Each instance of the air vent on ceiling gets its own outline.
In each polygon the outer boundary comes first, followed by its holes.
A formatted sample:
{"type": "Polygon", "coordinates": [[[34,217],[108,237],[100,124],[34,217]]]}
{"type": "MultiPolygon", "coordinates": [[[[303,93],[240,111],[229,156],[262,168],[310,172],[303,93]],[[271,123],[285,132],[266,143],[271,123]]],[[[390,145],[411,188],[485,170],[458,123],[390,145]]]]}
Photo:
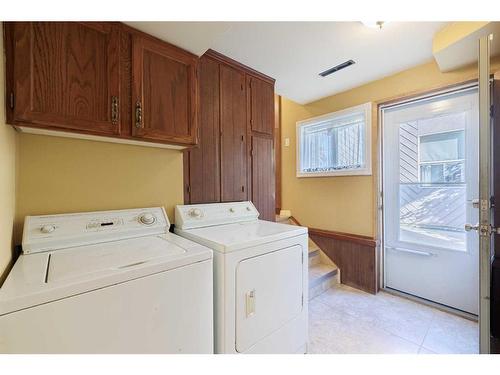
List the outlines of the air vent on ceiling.
{"type": "Polygon", "coordinates": [[[333,73],[352,65],[355,64],[355,61],[351,60],[349,60],[347,61],[320,73],[319,74],[320,76],[325,77],[333,73]]]}

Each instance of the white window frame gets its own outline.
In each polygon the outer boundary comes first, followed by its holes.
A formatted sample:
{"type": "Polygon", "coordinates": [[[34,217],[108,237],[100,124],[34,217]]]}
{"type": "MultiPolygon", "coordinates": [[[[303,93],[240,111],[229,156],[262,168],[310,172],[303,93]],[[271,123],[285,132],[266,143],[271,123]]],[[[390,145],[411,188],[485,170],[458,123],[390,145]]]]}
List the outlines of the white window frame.
{"type": "Polygon", "coordinates": [[[296,122],[296,176],[300,178],[303,177],[327,177],[344,176],[367,175],[372,175],[372,157],[371,153],[372,141],[371,137],[372,125],[372,103],[368,102],[357,106],[347,108],[343,110],[333,112],[312,118],[296,122]],[[365,122],[364,130],[365,148],[365,167],[357,169],[345,169],[336,171],[320,172],[302,172],[300,168],[301,142],[301,127],[337,118],[346,117],[359,112],[364,112],[365,122]]]}

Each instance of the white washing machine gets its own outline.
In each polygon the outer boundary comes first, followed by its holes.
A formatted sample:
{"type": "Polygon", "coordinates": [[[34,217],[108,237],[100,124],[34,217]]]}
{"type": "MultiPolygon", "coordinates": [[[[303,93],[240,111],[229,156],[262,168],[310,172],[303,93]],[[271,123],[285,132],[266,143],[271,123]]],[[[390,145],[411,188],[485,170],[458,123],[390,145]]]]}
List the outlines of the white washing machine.
{"type": "Polygon", "coordinates": [[[23,251],[0,290],[0,352],[5,353],[213,353],[213,281],[212,250],[168,232],[170,224],[163,208],[152,208],[26,217],[22,242],[23,251]]]}
{"type": "Polygon", "coordinates": [[[251,202],[236,202],[194,205],[180,205],[176,207],[176,233],[186,238],[197,242],[214,250],[214,271],[215,353],[303,353],[307,351],[308,298],[307,294],[308,266],[308,245],[307,228],[258,220],[259,213],[251,202]]]}

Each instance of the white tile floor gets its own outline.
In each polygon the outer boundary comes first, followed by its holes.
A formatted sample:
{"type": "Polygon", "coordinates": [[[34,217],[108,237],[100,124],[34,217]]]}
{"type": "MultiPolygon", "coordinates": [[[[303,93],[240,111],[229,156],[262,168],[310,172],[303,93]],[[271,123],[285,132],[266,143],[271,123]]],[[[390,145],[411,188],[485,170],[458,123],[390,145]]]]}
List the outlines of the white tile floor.
{"type": "Polygon", "coordinates": [[[477,323],[418,303],[383,292],[372,295],[344,285],[338,284],[309,302],[309,353],[412,353],[416,354],[453,353],[478,353],[478,327],[477,323]]]}

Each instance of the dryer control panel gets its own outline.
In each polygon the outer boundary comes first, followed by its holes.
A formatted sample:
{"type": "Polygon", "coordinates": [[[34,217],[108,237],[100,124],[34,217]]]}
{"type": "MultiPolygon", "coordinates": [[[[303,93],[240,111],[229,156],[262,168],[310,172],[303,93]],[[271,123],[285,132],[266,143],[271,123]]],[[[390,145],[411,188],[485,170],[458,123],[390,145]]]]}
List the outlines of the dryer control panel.
{"type": "Polygon", "coordinates": [[[129,238],[165,233],[169,230],[170,223],[163,207],[146,208],[121,210],[90,212],[54,215],[30,216],[25,217],[22,243],[23,253],[27,254],[111,241],[129,238]]]}
{"type": "Polygon", "coordinates": [[[210,204],[177,205],[175,211],[175,225],[180,229],[190,229],[204,227],[227,224],[238,222],[253,221],[258,219],[259,213],[251,201],[244,201],[242,202],[214,203],[210,204]]]}

